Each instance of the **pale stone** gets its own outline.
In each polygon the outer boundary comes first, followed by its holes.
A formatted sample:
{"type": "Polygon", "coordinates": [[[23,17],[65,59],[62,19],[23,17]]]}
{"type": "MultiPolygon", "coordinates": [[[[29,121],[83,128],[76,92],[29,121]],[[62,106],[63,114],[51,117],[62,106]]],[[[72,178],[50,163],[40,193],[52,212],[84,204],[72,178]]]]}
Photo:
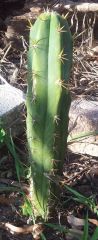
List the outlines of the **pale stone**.
{"type": "Polygon", "coordinates": [[[79,100],[74,100],[71,105],[69,113],[69,130],[68,143],[68,147],[72,152],[77,153],[83,154],[87,154],[98,157],[98,102],[96,101],[91,101],[83,99],[77,99],[79,100]]]}
{"type": "Polygon", "coordinates": [[[14,136],[21,134],[21,133],[23,130],[24,123],[23,122],[23,111],[25,99],[25,97],[22,91],[8,84],[1,84],[0,87],[0,124],[2,124],[3,128],[7,130],[9,132],[14,136]]]}

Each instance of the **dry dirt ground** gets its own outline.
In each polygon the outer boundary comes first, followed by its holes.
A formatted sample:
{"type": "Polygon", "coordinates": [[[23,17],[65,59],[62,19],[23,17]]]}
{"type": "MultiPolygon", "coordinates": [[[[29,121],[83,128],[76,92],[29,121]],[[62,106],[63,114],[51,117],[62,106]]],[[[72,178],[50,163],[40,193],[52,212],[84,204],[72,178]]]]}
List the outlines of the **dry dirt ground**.
{"type": "MultiPolygon", "coordinates": [[[[43,231],[47,240],[62,240],[69,239],[65,234],[61,233],[57,230],[53,230],[50,228],[44,226],[36,225],[36,230],[34,230],[32,224],[32,220],[30,217],[26,217],[22,214],[21,207],[24,203],[24,200],[22,192],[24,191],[27,197],[29,193],[29,183],[21,176],[21,184],[18,182],[15,165],[15,161],[5,145],[0,152],[0,240],[27,240],[38,239],[38,237],[34,238],[34,233],[39,234],[39,232],[43,231]],[[13,186],[13,190],[9,188],[13,186]],[[32,228],[28,228],[29,224],[32,228]],[[16,226],[20,228],[15,228],[16,226]]],[[[27,70],[27,66],[26,61],[27,57],[29,25],[28,18],[34,23],[36,17],[43,9],[43,4],[39,1],[32,1],[35,3],[24,7],[24,9],[10,12],[10,15],[0,19],[1,23],[0,40],[0,74],[10,83],[26,92],[27,82],[26,84],[27,70]]],[[[58,203],[55,207],[55,211],[52,211],[49,221],[49,223],[53,223],[62,224],[66,227],[72,227],[72,223],[69,224],[68,216],[71,215],[78,218],[78,222],[86,216],[87,208],[88,210],[89,218],[97,220],[98,216],[95,211],[91,211],[84,204],[80,204],[73,200],[71,193],[64,188],[64,184],[67,184],[75,189],[87,197],[92,196],[95,200],[97,207],[98,201],[98,158],[85,155],[79,155],[68,152],[65,162],[62,179],[60,179],[60,185],[58,179],[55,180],[59,187],[61,194],[58,203]]],[[[70,81],[70,86],[72,98],[74,98],[82,96],[89,99],[98,99],[98,56],[97,58],[98,52],[91,51],[98,43],[98,38],[96,29],[93,25],[88,28],[87,36],[81,35],[75,42],[73,72],[70,81]],[[93,28],[95,35],[95,39],[87,39],[88,33],[92,34],[93,28]]],[[[23,164],[26,164],[27,155],[25,133],[14,141],[18,149],[23,164]]],[[[76,28],[69,17],[69,21],[72,25],[71,31],[74,35],[76,28]]],[[[95,225],[90,223],[90,234],[92,234],[95,225]]],[[[91,13],[92,24],[94,20],[97,25],[98,18],[94,19],[94,17],[91,13]]],[[[81,29],[78,29],[77,34],[82,31],[82,24],[81,29]]],[[[81,18],[83,21],[83,13],[81,18]]],[[[78,229],[78,225],[74,226],[78,229]]],[[[83,224],[81,228],[82,231],[83,224]]],[[[71,237],[71,239],[76,239],[71,237]]]]}

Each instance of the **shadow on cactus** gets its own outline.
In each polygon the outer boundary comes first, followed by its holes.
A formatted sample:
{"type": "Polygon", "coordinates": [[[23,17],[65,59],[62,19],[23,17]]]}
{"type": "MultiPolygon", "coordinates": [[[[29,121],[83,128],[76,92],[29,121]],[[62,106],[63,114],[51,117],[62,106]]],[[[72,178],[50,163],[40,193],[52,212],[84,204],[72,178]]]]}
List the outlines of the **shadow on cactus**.
{"type": "Polygon", "coordinates": [[[40,15],[30,30],[30,35],[28,57],[28,87],[26,103],[27,109],[27,117],[26,121],[27,127],[27,137],[28,143],[29,159],[31,167],[31,194],[32,204],[35,216],[41,216],[45,220],[48,216],[49,206],[49,202],[53,192],[54,195],[54,188],[51,188],[51,182],[48,177],[51,174],[62,174],[62,170],[66,151],[68,131],[68,114],[71,100],[70,95],[68,88],[68,81],[70,74],[72,63],[72,39],[70,31],[67,22],[66,18],[62,17],[58,14],[54,12],[45,12],[40,15]]]}

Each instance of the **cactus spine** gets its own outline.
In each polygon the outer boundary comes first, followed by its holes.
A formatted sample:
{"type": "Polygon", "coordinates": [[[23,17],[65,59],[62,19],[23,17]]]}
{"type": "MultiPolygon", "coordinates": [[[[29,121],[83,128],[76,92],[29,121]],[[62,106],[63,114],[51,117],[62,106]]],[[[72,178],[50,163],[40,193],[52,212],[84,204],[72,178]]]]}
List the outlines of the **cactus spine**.
{"type": "Polygon", "coordinates": [[[55,168],[58,172],[62,171],[62,167],[64,162],[66,147],[68,131],[68,113],[70,105],[70,97],[67,85],[69,77],[72,64],[72,38],[68,26],[66,19],[65,19],[58,14],[54,12],[45,12],[40,15],[30,30],[30,39],[28,57],[28,87],[26,104],[27,108],[27,135],[29,154],[32,176],[32,201],[34,209],[36,209],[36,214],[41,216],[45,219],[48,213],[48,202],[50,191],[50,184],[49,179],[47,176],[52,173],[55,168]]]}

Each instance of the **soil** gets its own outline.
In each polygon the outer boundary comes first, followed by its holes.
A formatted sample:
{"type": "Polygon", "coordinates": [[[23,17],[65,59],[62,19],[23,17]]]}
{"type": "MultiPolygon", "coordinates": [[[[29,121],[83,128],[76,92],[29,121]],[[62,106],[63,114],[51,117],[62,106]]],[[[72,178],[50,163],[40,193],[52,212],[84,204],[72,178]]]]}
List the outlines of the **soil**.
{"type": "MultiPolygon", "coordinates": [[[[15,161],[13,157],[10,153],[7,147],[3,146],[0,150],[0,240],[26,240],[39,239],[39,233],[44,233],[47,240],[55,240],[76,239],[72,237],[65,236],[65,234],[51,228],[40,223],[40,219],[36,225],[33,225],[31,217],[23,215],[22,208],[24,204],[24,198],[22,192],[24,192],[28,199],[29,194],[29,183],[21,173],[21,181],[19,182],[17,178],[17,170],[15,167],[15,161]],[[28,229],[30,225],[32,229],[28,229]]],[[[25,6],[23,1],[21,5],[13,5],[12,8],[4,13],[4,8],[2,8],[2,12],[0,20],[0,74],[11,84],[21,89],[26,93],[27,85],[26,81],[27,75],[27,64],[26,64],[28,44],[28,37],[29,33],[28,24],[28,17],[33,23],[39,13],[43,10],[43,6],[45,6],[45,1],[34,1],[29,1],[25,6]]],[[[68,220],[68,215],[73,216],[78,218],[78,221],[85,218],[88,209],[89,218],[97,220],[98,216],[97,209],[91,209],[83,204],[73,201],[72,194],[63,186],[67,184],[87,197],[93,197],[97,207],[98,201],[98,158],[85,155],[79,155],[68,152],[66,157],[63,171],[63,175],[59,181],[58,177],[53,180],[60,190],[60,197],[54,211],[52,209],[48,222],[54,224],[63,225],[66,229],[67,227],[71,228],[74,226],[68,220]]],[[[73,65],[74,77],[72,72],[72,75],[70,79],[70,87],[72,98],[82,97],[98,99],[98,94],[97,88],[98,80],[98,76],[90,77],[86,78],[83,74],[84,68],[78,63],[77,58],[73,65]]],[[[91,46],[88,51],[85,52],[85,40],[84,44],[81,38],[75,42],[75,56],[80,56],[79,48],[80,48],[82,42],[82,47],[83,51],[82,56],[85,61],[90,64],[90,66],[97,68],[98,60],[97,54],[94,51],[92,57],[90,50],[98,44],[98,32],[96,31],[96,33],[91,46]]],[[[27,165],[27,154],[25,132],[23,135],[18,137],[14,141],[20,155],[22,163],[27,165]]],[[[96,226],[91,222],[89,231],[91,235],[96,226]]],[[[73,34],[76,28],[76,27],[71,28],[73,34]]],[[[47,1],[52,9],[51,1],[47,1]]],[[[81,224],[80,228],[83,232],[83,227],[81,224]]],[[[78,229],[77,224],[74,228],[78,229]]],[[[97,24],[97,18],[95,22],[97,24]]],[[[86,44],[89,44],[89,40],[86,44]]]]}

